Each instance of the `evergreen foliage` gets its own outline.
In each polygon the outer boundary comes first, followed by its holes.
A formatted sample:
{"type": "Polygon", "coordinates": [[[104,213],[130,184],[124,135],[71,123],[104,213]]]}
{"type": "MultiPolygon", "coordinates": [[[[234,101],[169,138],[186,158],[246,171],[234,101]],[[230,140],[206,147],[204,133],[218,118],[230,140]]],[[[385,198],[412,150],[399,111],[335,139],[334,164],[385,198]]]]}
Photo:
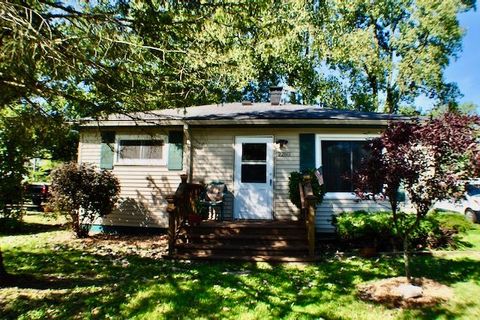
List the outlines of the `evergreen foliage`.
{"type": "Polygon", "coordinates": [[[289,179],[289,199],[297,208],[301,209],[301,204],[299,187],[299,183],[303,182],[304,178],[302,178],[306,175],[310,176],[311,185],[312,187],[312,191],[316,198],[316,204],[318,205],[322,203],[325,194],[325,190],[324,185],[320,185],[317,178],[315,174],[315,169],[309,169],[302,172],[291,172],[289,179]]]}

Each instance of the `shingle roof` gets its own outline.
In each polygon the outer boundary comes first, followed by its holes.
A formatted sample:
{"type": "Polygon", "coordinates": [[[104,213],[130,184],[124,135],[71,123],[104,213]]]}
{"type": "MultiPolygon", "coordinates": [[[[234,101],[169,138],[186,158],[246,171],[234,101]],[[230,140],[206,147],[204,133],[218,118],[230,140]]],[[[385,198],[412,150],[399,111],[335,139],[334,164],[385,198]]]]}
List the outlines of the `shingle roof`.
{"type": "Polygon", "coordinates": [[[291,104],[279,105],[272,105],[269,103],[254,103],[251,105],[244,105],[241,103],[225,103],[227,104],[209,105],[175,109],[170,109],[138,113],[127,115],[112,115],[107,119],[113,121],[118,121],[135,119],[152,120],[231,120],[276,119],[317,119],[352,120],[406,120],[409,118],[401,116],[389,114],[370,112],[363,112],[347,110],[328,109],[310,105],[295,105],[291,104]]]}

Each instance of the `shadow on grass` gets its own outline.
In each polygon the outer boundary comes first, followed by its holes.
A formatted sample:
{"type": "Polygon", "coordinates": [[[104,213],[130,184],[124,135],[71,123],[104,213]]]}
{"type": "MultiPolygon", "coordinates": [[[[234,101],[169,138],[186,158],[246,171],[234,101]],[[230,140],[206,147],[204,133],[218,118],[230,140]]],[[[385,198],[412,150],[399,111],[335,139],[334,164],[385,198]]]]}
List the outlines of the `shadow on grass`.
{"type": "Polygon", "coordinates": [[[451,248],[456,250],[461,249],[469,249],[474,247],[474,245],[470,242],[462,240],[458,238],[457,238],[453,240],[455,241],[454,242],[451,248]]]}
{"type": "Polygon", "coordinates": [[[30,235],[47,232],[66,229],[67,227],[62,224],[51,224],[31,223],[5,218],[0,218],[0,236],[21,235],[30,235]]]}
{"type": "MultiPolygon", "coordinates": [[[[384,309],[373,304],[359,302],[356,296],[356,285],[363,282],[403,274],[402,261],[394,257],[384,257],[377,259],[327,259],[322,262],[295,268],[287,265],[277,265],[246,263],[190,263],[150,259],[133,255],[125,256],[102,255],[81,251],[67,245],[59,249],[43,249],[34,252],[15,248],[4,252],[8,271],[17,270],[12,285],[20,288],[7,288],[0,290],[0,319],[31,318],[34,312],[38,317],[57,318],[106,318],[110,316],[121,318],[143,317],[150,318],[235,318],[245,312],[260,318],[312,318],[341,319],[346,317],[341,309],[353,305],[352,309],[343,312],[363,312],[367,318],[384,309]],[[55,309],[54,314],[47,314],[51,308],[55,309]]],[[[416,256],[412,263],[413,276],[424,276],[448,285],[469,281],[480,282],[480,261],[466,258],[452,260],[427,256],[416,256]]],[[[441,304],[426,308],[398,312],[400,317],[426,319],[441,317],[452,319],[462,316],[462,311],[473,306],[466,302],[463,307],[458,305],[454,310],[441,304]]]]}
{"type": "Polygon", "coordinates": [[[97,280],[82,278],[60,278],[55,276],[43,275],[38,275],[24,274],[18,273],[16,274],[11,274],[7,275],[5,279],[0,282],[0,289],[5,288],[14,287],[22,289],[34,289],[38,290],[61,289],[69,289],[81,287],[85,287],[93,285],[98,285],[100,282],[97,280]]]}
{"type": "Polygon", "coordinates": [[[456,306],[455,312],[446,308],[441,304],[429,308],[419,309],[415,309],[407,310],[398,318],[406,320],[415,319],[423,319],[427,320],[432,319],[440,319],[455,320],[461,317],[465,317],[468,319],[470,319],[472,315],[465,311],[474,306],[474,304],[472,303],[461,303],[456,306]]]}
{"type": "Polygon", "coordinates": [[[480,261],[468,258],[456,259],[446,259],[423,256],[419,256],[413,258],[413,264],[414,276],[422,277],[421,276],[433,279],[444,284],[449,285],[459,282],[470,280],[473,280],[480,284],[480,261]]]}

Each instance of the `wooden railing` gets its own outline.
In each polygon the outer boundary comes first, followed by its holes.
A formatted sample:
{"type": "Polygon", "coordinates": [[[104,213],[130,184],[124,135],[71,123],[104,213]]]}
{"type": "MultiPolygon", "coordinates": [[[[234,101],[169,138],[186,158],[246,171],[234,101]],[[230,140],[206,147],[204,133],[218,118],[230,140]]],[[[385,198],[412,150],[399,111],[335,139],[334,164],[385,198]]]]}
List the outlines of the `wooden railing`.
{"type": "Polygon", "coordinates": [[[313,192],[311,182],[311,178],[308,174],[303,177],[303,182],[299,183],[299,187],[301,204],[303,217],[306,225],[308,241],[308,249],[310,257],[313,257],[315,254],[315,244],[316,242],[315,237],[316,231],[315,227],[316,205],[317,199],[313,192]]]}
{"type": "Polygon", "coordinates": [[[181,181],[175,193],[166,197],[167,203],[167,210],[169,218],[168,234],[169,238],[168,245],[168,253],[171,255],[175,253],[175,245],[181,233],[183,232],[186,222],[189,218],[189,216],[198,214],[198,201],[204,189],[204,185],[192,183],[187,183],[187,175],[181,175],[181,181]]]}

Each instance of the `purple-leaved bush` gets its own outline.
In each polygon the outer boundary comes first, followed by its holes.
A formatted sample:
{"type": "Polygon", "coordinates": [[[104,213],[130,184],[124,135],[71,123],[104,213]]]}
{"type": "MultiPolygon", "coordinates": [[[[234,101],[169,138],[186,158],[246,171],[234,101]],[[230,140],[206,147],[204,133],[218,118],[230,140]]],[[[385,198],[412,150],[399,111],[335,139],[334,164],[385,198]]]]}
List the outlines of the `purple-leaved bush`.
{"type": "Polygon", "coordinates": [[[387,198],[390,203],[392,211],[394,226],[403,240],[406,276],[410,279],[409,260],[409,236],[419,223],[426,215],[436,201],[449,198],[459,198],[464,195],[466,181],[480,175],[480,148],[477,140],[480,120],[478,116],[463,115],[452,113],[447,113],[438,118],[426,120],[413,120],[409,122],[392,122],[379,138],[371,140],[369,144],[371,153],[363,162],[360,169],[355,174],[354,181],[357,196],[363,199],[370,198],[387,198]],[[402,183],[415,210],[416,218],[409,224],[399,220],[398,209],[398,191],[402,183]]]}
{"type": "Polygon", "coordinates": [[[92,166],[84,164],[79,165],[73,162],[65,164],[52,172],[51,199],[50,203],[55,209],[69,217],[73,231],[80,238],[88,236],[89,227],[96,217],[102,217],[112,212],[117,201],[120,191],[120,185],[118,179],[109,171],[98,171],[92,166]]]}

